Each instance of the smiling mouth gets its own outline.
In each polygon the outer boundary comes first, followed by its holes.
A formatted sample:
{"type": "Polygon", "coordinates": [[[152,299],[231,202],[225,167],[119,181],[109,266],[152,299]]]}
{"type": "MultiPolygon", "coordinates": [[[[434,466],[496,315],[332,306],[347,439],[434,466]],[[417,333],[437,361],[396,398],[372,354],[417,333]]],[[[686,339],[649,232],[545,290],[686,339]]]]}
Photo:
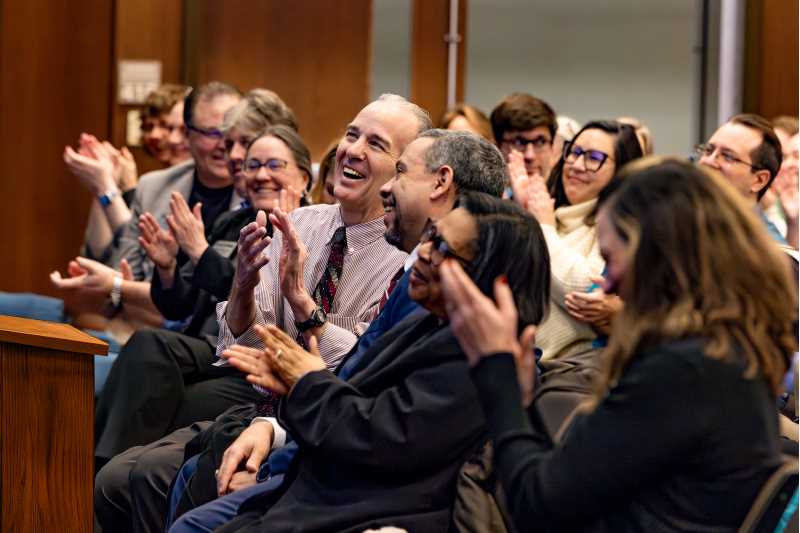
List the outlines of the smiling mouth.
{"type": "Polygon", "coordinates": [[[349,167],[345,166],[342,171],[343,176],[349,179],[354,180],[362,180],[366,177],[362,174],[349,167]]]}

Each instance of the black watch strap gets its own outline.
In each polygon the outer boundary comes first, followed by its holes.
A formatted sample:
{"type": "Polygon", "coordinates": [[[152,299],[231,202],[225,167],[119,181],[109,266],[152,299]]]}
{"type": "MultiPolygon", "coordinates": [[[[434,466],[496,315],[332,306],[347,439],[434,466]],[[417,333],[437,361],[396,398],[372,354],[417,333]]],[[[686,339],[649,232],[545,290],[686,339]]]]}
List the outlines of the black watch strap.
{"type": "Polygon", "coordinates": [[[300,322],[295,322],[296,327],[300,333],[304,332],[310,329],[324,325],[327,320],[327,316],[325,312],[321,307],[317,307],[310,315],[306,321],[300,322]]]}

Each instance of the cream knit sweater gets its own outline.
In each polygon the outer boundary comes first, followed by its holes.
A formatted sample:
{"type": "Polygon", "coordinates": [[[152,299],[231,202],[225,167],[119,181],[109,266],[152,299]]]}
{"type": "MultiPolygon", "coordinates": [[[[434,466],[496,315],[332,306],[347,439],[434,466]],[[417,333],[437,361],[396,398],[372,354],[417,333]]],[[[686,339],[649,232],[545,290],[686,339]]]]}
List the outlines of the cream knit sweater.
{"type": "Polygon", "coordinates": [[[543,352],[543,358],[561,358],[591,350],[593,341],[598,334],[588,324],[575,320],[567,313],[564,303],[566,294],[573,291],[587,291],[591,285],[591,277],[601,275],[604,265],[597,240],[595,226],[590,227],[584,224],[583,219],[595,206],[597,200],[591,200],[580,204],[561,207],[555,210],[556,225],[541,225],[548,246],[551,262],[551,296],[549,314],[538,330],[536,336],[536,344],[543,352]]]}

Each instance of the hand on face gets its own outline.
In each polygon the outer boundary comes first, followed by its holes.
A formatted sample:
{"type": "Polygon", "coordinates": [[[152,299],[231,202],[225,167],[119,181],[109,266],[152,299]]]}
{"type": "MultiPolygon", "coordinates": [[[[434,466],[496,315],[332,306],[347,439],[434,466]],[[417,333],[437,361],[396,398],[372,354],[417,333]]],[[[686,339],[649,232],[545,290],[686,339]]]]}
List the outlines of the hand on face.
{"type": "Polygon", "coordinates": [[[209,245],[205,237],[202,215],[202,203],[196,202],[193,211],[189,209],[188,205],[180,193],[172,192],[170,202],[171,214],[167,216],[167,222],[180,248],[187,254],[195,265],[209,245]]]}
{"type": "Polygon", "coordinates": [[[264,255],[263,250],[271,243],[271,238],[267,237],[266,224],[266,215],[263,211],[259,211],[255,221],[242,228],[238,241],[237,264],[234,282],[238,290],[252,292],[260,281],[259,270],[269,262],[269,258],[264,255]]]}
{"type": "Polygon", "coordinates": [[[159,269],[166,270],[174,270],[176,263],[176,258],[178,251],[178,244],[172,232],[166,230],[160,227],[154,216],[150,212],[145,212],[140,217],[138,226],[140,231],[139,243],[153,262],[159,269]]]}
{"type": "MultiPolygon", "coordinates": [[[[554,202],[547,189],[545,181],[541,176],[537,175],[530,177],[524,173],[519,175],[512,175],[511,180],[511,185],[513,192],[514,199],[518,204],[529,212],[542,224],[555,225],[554,202]]],[[[519,152],[512,152],[512,154],[519,152]]]]}

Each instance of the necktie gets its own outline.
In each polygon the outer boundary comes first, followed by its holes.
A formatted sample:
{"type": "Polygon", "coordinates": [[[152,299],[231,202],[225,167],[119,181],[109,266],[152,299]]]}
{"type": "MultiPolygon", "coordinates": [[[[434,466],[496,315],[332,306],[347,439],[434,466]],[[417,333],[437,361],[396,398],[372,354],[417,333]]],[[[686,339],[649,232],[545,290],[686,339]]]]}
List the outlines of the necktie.
{"type": "Polygon", "coordinates": [[[327,264],[322,276],[315,289],[313,295],[315,301],[326,313],[330,313],[337,288],[342,271],[345,252],[347,242],[346,235],[346,228],[343,226],[337,229],[332,237],[330,250],[327,264]]]}
{"type": "Polygon", "coordinates": [[[397,283],[402,277],[405,272],[403,268],[400,268],[396,274],[391,278],[390,282],[381,299],[379,305],[379,312],[383,310],[392,292],[395,288],[397,283]]]}
{"type": "MultiPolygon", "coordinates": [[[[313,293],[313,297],[317,305],[321,307],[326,313],[330,312],[342,272],[346,245],[346,229],[343,225],[335,231],[331,241],[331,246],[326,267],[313,293]]],[[[270,392],[266,390],[267,394],[257,401],[257,408],[259,416],[274,416],[279,398],[270,392]]],[[[298,332],[297,341],[300,346],[306,348],[305,340],[303,334],[298,332]]]]}

